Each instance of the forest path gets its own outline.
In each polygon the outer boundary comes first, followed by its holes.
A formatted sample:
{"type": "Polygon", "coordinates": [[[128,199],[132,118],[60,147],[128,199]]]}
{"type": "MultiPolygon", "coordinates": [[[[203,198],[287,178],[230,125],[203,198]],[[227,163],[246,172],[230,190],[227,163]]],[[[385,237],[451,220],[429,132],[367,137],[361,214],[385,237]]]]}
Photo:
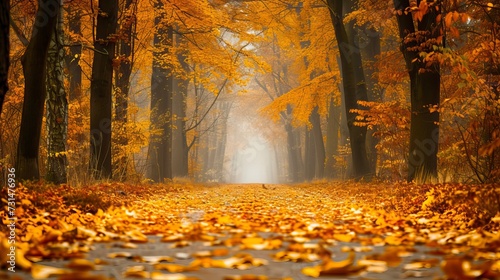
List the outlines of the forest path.
{"type": "Polygon", "coordinates": [[[481,273],[485,279],[497,279],[499,266],[498,257],[498,233],[491,235],[457,229],[445,221],[418,214],[407,215],[394,201],[405,201],[392,190],[379,191],[373,186],[334,184],[329,183],[305,186],[256,184],[189,187],[149,195],[144,199],[129,201],[126,207],[115,207],[92,214],[81,213],[74,209],[61,216],[37,239],[33,238],[24,254],[32,260],[39,258],[44,260],[33,265],[30,272],[0,273],[0,279],[117,279],[168,279],[172,280],[193,279],[221,280],[306,279],[317,276],[323,279],[432,279],[451,275],[459,279],[474,279],[481,273]],[[461,268],[477,257],[482,266],[461,268]],[[68,223],[71,219],[79,221],[80,225],[68,223]],[[58,278],[49,274],[59,274],[58,278]]]}

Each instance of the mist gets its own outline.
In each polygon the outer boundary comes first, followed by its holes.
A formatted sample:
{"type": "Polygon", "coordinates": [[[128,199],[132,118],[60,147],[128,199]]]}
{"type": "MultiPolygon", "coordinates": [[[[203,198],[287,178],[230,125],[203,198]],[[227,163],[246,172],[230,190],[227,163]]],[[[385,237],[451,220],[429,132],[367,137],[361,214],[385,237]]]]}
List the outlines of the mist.
{"type": "Polygon", "coordinates": [[[271,184],[278,183],[276,156],[269,142],[261,136],[257,136],[243,135],[242,142],[245,144],[240,144],[236,152],[233,156],[231,163],[230,183],[266,183],[271,184]]]}

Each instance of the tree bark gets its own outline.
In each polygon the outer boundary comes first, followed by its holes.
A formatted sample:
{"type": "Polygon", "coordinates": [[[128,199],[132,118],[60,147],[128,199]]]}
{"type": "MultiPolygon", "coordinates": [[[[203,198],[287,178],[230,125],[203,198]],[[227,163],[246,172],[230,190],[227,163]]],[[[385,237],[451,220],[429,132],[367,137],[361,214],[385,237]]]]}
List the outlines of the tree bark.
{"type": "Polygon", "coordinates": [[[305,145],[304,156],[304,163],[305,179],[306,181],[310,181],[314,178],[316,166],[316,159],[314,138],[311,130],[307,127],[305,129],[305,136],[304,141],[305,145]]]}
{"type": "Polygon", "coordinates": [[[115,51],[115,40],[111,37],[116,33],[118,10],[118,0],[99,0],[99,12],[97,18],[96,38],[94,44],[95,49],[93,62],[91,82],[90,111],[90,137],[91,145],[90,170],[94,179],[104,179],[112,177],[111,153],[111,137],[112,129],[111,125],[112,115],[112,93],[113,71],[113,62],[115,51]]]}
{"type": "Polygon", "coordinates": [[[325,165],[325,149],[322,132],[320,116],[318,111],[318,107],[316,106],[311,114],[310,119],[312,126],[312,134],[314,143],[315,163],[315,171],[314,176],[316,179],[320,179],[324,177],[325,165]]]}
{"type": "MultiPolygon", "coordinates": [[[[287,135],[287,144],[288,166],[288,180],[294,183],[303,181],[306,176],[306,170],[304,162],[307,158],[305,156],[303,161],[302,149],[301,144],[301,134],[299,128],[294,128],[288,119],[285,124],[285,128],[287,135]]],[[[291,116],[289,113],[288,115],[290,118],[291,116]]]]}
{"type": "Polygon", "coordinates": [[[172,144],[172,177],[188,177],[188,151],[185,125],[186,127],[186,110],[187,84],[183,80],[176,78],[174,81],[173,106],[173,115],[174,113],[173,121],[172,144]]]}
{"type": "Polygon", "coordinates": [[[302,157],[300,151],[300,143],[296,140],[299,139],[296,129],[289,123],[285,124],[285,128],[287,135],[287,143],[288,165],[288,179],[293,183],[302,181],[304,172],[302,166],[302,157]]]}
{"type": "MultiPolygon", "coordinates": [[[[411,112],[410,139],[408,166],[408,181],[415,181],[419,183],[431,182],[437,180],[437,160],[439,133],[439,111],[431,112],[430,108],[439,106],[440,100],[440,72],[438,63],[433,63],[429,66],[424,63],[419,55],[421,51],[428,52],[432,51],[432,47],[421,43],[428,43],[428,39],[434,39],[438,37],[440,27],[436,20],[438,13],[434,7],[430,8],[428,13],[423,16],[422,20],[417,22],[417,29],[416,31],[411,13],[405,14],[405,10],[410,7],[409,0],[394,0],[395,8],[397,12],[397,18],[400,37],[403,43],[401,48],[406,64],[410,78],[411,112]]],[[[417,1],[418,6],[421,1],[417,1]]]]}
{"type": "Polygon", "coordinates": [[[5,97],[8,90],[8,72],[10,65],[10,5],[10,1],[1,1],[0,6],[0,42],[2,42],[0,46],[0,114],[1,114],[5,97]]]}
{"type": "Polygon", "coordinates": [[[204,161],[204,175],[206,180],[213,181],[219,181],[218,175],[217,162],[217,154],[220,149],[219,143],[223,141],[219,136],[221,135],[218,126],[222,124],[219,122],[224,120],[218,116],[214,116],[213,122],[209,129],[207,134],[206,141],[206,161],[204,161]]]}
{"type": "Polygon", "coordinates": [[[151,86],[151,114],[150,118],[151,124],[150,130],[152,133],[150,138],[149,153],[149,166],[148,177],[155,182],[162,182],[166,179],[172,179],[172,108],[173,78],[172,71],[167,68],[164,64],[163,57],[168,54],[173,38],[173,30],[172,26],[166,26],[160,22],[166,17],[163,4],[161,0],[154,1],[155,15],[155,30],[153,42],[154,46],[151,86]]]}
{"type": "Polygon", "coordinates": [[[328,178],[334,178],[338,175],[335,172],[335,168],[336,160],[335,158],[338,154],[339,137],[340,121],[340,105],[335,105],[333,97],[332,99],[331,97],[329,106],[327,122],[327,132],[325,158],[325,176],[328,178]]]}
{"type": "MultiPolygon", "coordinates": [[[[366,46],[360,46],[361,52],[367,67],[363,67],[364,71],[367,90],[368,96],[367,94],[368,101],[378,102],[382,102],[382,91],[378,86],[378,75],[373,66],[381,50],[380,41],[380,33],[374,29],[366,27],[363,36],[365,37],[363,41],[366,42],[366,46]]],[[[377,170],[378,152],[376,147],[379,142],[378,138],[373,135],[377,132],[377,127],[375,126],[367,131],[366,141],[367,145],[367,155],[371,170],[375,175],[377,170]]]]}
{"type": "Polygon", "coordinates": [[[47,78],[46,124],[47,130],[47,173],[46,175],[47,181],[56,184],[63,184],[67,182],[67,174],[66,169],[68,164],[66,152],[67,127],[68,123],[68,104],[64,82],[64,64],[65,54],[61,38],[63,34],[62,18],[61,13],[58,18],[58,23],[55,25],[48,53],[47,78]]]}
{"type": "MultiPolygon", "coordinates": [[[[356,114],[351,112],[352,109],[357,109],[359,100],[367,100],[366,91],[366,85],[364,81],[364,75],[361,68],[361,57],[359,51],[351,51],[356,46],[349,39],[343,20],[343,2],[339,0],[328,0],[328,4],[336,37],[337,43],[339,47],[341,64],[341,71],[343,83],[344,110],[347,117],[347,123],[349,131],[354,178],[358,180],[363,179],[369,180],[372,174],[368,160],[366,149],[366,127],[354,126],[356,114]]],[[[355,33],[351,37],[355,38],[355,33]]]]}
{"type": "Polygon", "coordinates": [[[224,174],[225,176],[224,169],[225,156],[227,137],[227,124],[228,118],[231,108],[231,103],[224,102],[220,104],[219,109],[221,116],[220,130],[215,133],[221,136],[220,137],[216,143],[215,147],[216,147],[214,156],[214,160],[213,164],[215,171],[217,180],[220,182],[224,180],[224,174]]]}
{"type": "Polygon", "coordinates": [[[43,112],[46,95],[46,67],[47,55],[52,33],[56,24],[58,14],[60,10],[60,2],[57,0],[40,0],[35,19],[31,39],[25,52],[22,58],[23,71],[25,82],[25,89],[23,107],[17,153],[16,172],[17,178],[21,180],[36,180],[40,179],[39,166],[38,160],[39,154],[39,146],[43,116],[43,112]]]}
{"type": "Polygon", "coordinates": [[[125,0],[120,30],[120,41],[117,45],[116,51],[120,61],[115,77],[116,88],[115,99],[115,117],[114,121],[117,133],[115,134],[116,144],[113,154],[116,157],[113,159],[114,165],[113,169],[115,176],[118,180],[124,180],[128,172],[129,158],[129,154],[126,149],[128,142],[128,137],[126,128],[128,109],[128,100],[130,88],[130,79],[132,71],[133,57],[133,37],[132,35],[135,23],[135,14],[133,8],[133,0],[125,0]]]}
{"type": "MultiPolygon", "coordinates": [[[[81,42],[70,42],[69,54],[66,58],[66,65],[68,69],[69,89],[69,100],[76,100],[81,97],[82,91],[81,92],[82,78],[82,70],[80,64],[81,53],[82,47],[81,42]]],[[[72,5],[67,5],[66,9],[69,19],[69,31],[74,34],[81,36],[81,10],[77,8],[72,10],[72,5]]]]}
{"type": "MultiPolygon", "coordinates": [[[[172,142],[173,140],[172,152],[173,160],[172,169],[173,177],[187,177],[189,174],[188,159],[189,149],[187,144],[186,125],[187,92],[189,81],[185,75],[189,69],[186,60],[186,52],[182,52],[177,55],[177,57],[185,73],[183,73],[174,77],[173,110],[174,117],[173,122],[174,128],[172,142]]],[[[175,43],[179,47],[182,41],[182,35],[176,35],[175,43]]]]}

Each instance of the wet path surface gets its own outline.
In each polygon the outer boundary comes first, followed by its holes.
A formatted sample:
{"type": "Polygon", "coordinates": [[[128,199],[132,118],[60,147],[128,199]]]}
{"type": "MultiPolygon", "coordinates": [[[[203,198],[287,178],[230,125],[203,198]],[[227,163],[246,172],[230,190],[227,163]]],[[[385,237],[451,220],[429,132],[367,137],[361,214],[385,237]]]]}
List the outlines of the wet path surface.
{"type": "MultiPolygon", "coordinates": [[[[188,266],[192,263],[194,258],[188,255],[220,249],[222,246],[208,246],[202,242],[195,242],[185,248],[171,248],[171,244],[162,242],[160,237],[150,237],[147,244],[138,244],[136,249],[121,248],[125,243],[120,242],[106,243],[98,243],[93,245],[93,250],[87,254],[86,259],[91,260],[102,260],[103,264],[95,266],[95,270],[89,274],[104,276],[113,279],[151,279],[151,275],[143,274],[145,278],[134,277],[131,268],[135,267],[142,271],[150,273],[157,271],[153,263],[145,260],[168,256],[173,258],[172,262],[161,261],[158,263],[173,263],[188,266]],[[114,253],[122,256],[110,258],[114,253]]],[[[265,276],[269,279],[314,279],[301,273],[303,268],[316,265],[322,261],[309,262],[277,261],[273,256],[277,253],[282,252],[289,246],[290,242],[283,242],[283,249],[267,250],[253,250],[234,248],[228,248],[228,256],[212,257],[214,259],[224,259],[243,253],[248,254],[254,258],[265,259],[267,264],[256,267],[252,267],[244,270],[227,268],[200,268],[196,271],[183,272],[182,275],[199,279],[231,279],[230,276],[242,275],[253,275],[257,277],[247,279],[264,279],[256,276],[265,276]]],[[[411,264],[413,260],[430,260],[435,259],[439,261],[443,258],[425,254],[431,249],[424,246],[416,246],[411,248],[411,252],[407,252],[401,247],[397,249],[402,257],[398,260],[391,260],[398,263],[396,267],[374,266],[385,268],[383,272],[370,272],[365,270],[360,273],[331,276],[321,276],[321,279],[434,279],[438,276],[443,276],[440,267],[435,267],[412,269],[405,269],[405,265],[411,264]]],[[[386,250],[385,246],[371,246],[365,247],[355,243],[336,243],[338,244],[324,247],[332,252],[332,260],[339,261],[347,259],[349,255],[346,248],[369,250],[365,252],[356,252],[356,260],[371,258],[375,255],[383,255],[386,250]]],[[[43,265],[64,269],[72,261],[55,260],[39,262],[43,265]]],[[[21,272],[15,274],[23,279],[34,279],[29,273],[21,272]]],[[[163,273],[172,277],[179,273],[169,273],[163,269],[163,273]]],[[[305,244],[318,244],[316,239],[305,244]]],[[[180,276],[176,278],[164,278],[167,279],[184,279],[180,276]]],[[[50,277],[46,279],[59,279],[56,277],[50,277]]],[[[390,258],[398,258],[393,254],[390,258]]],[[[269,235],[265,232],[262,236],[269,235]]]]}
{"type": "MultiPolygon", "coordinates": [[[[487,239],[483,234],[466,231],[461,232],[438,227],[439,222],[422,216],[403,217],[375,208],[376,202],[365,202],[349,192],[315,188],[302,188],[291,186],[269,186],[253,184],[194,188],[183,192],[136,202],[128,207],[116,208],[93,215],[84,214],[93,221],[85,226],[70,227],[57,238],[43,245],[49,255],[33,266],[31,273],[19,272],[14,275],[20,279],[96,279],[214,279],[312,279],[317,276],[323,279],[445,279],[442,267],[444,259],[448,259],[444,269],[457,269],[470,259],[473,263],[476,255],[479,263],[491,263],[488,268],[469,269],[461,274],[495,272],[499,249],[491,246],[498,238],[498,232],[487,239]],[[56,259],[57,252],[67,260],[56,259]],[[482,237],[483,242],[473,242],[482,237]],[[64,276],[49,276],[54,273],[64,276]]],[[[0,279],[9,279],[13,274],[0,275],[0,279]]],[[[34,254],[31,249],[31,259],[35,259],[34,254]]]]}

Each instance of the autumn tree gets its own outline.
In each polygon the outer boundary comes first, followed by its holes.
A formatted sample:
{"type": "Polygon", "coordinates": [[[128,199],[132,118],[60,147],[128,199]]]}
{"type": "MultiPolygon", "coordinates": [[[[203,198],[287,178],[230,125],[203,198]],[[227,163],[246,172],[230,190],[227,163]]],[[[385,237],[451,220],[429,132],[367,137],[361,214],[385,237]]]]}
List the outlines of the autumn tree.
{"type": "Polygon", "coordinates": [[[112,176],[111,153],[111,131],[112,107],[113,62],[115,51],[115,35],[117,24],[118,0],[100,0],[99,2],[97,18],[96,35],[94,43],[94,54],[91,81],[90,111],[90,171],[94,178],[109,178],[112,176]]]}
{"type": "Polygon", "coordinates": [[[334,178],[339,176],[335,171],[336,160],[335,157],[338,156],[339,136],[341,110],[339,102],[332,96],[330,99],[328,109],[327,123],[325,147],[325,178],[334,178]]]}
{"type": "Polygon", "coordinates": [[[204,140],[203,148],[200,153],[203,164],[202,178],[207,181],[222,181],[224,177],[224,165],[226,152],[227,138],[227,124],[230,111],[232,106],[231,102],[222,100],[215,103],[215,109],[210,111],[210,115],[202,125],[204,140]]]}
{"type": "Polygon", "coordinates": [[[4,42],[0,46],[0,112],[1,114],[5,96],[8,90],[8,73],[10,62],[10,23],[10,1],[3,1],[0,5],[0,41],[4,42]]]}
{"type": "Polygon", "coordinates": [[[17,154],[17,161],[16,165],[17,177],[22,180],[36,180],[40,178],[39,163],[39,147],[43,116],[44,105],[46,96],[46,75],[47,55],[53,31],[54,31],[60,9],[60,2],[57,0],[39,0],[38,6],[33,26],[31,38],[22,59],[24,78],[25,76],[25,88],[23,108],[17,154]]]}
{"type": "MultiPolygon", "coordinates": [[[[192,145],[188,145],[187,141],[186,118],[188,88],[190,81],[188,78],[189,66],[186,60],[188,55],[188,50],[184,50],[178,52],[176,57],[182,69],[181,73],[175,76],[173,82],[173,90],[172,109],[173,117],[172,122],[173,126],[172,135],[172,156],[174,164],[172,166],[172,177],[187,177],[189,174],[189,166],[188,162],[189,156],[189,150],[192,145]]],[[[174,42],[176,46],[182,48],[182,44],[183,38],[183,34],[180,32],[174,36],[174,42]]]]}
{"type": "MultiPolygon", "coordinates": [[[[330,40],[324,40],[325,37],[333,36],[331,25],[325,26],[325,19],[329,16],[324,6],[310,1],[303,1],[294,6],[276,6],[271,15],[276,23],[273,22],[272,28],[264,28],[263,34],[269,37],[269,41],[274,44],[266,43],[272,47],[270,52],[263,52],[261,55],[274,58],[268,60],[271,64],[272,74],[269,80],[257,80],[258,84],[272,101],[264,110],[275,119],[279,116],[284,122],[288,135],[287,139],[289,148],[289,177],[301,177],[292,179],[295,180],[319,178],[324,177],[326,153],[323,137],[322,118],[327,115],[329,101],[336,91],[331,82],[336,74],[332,60],[329,56],[333,56],[330,40]],[[283,9],[293,9],[294,13],[288,13],[286,17],[279,17],[279,11],[283,9]],[[304,133],[304,143],[300,138],[302,133],[298,133],[300,125],[307,127],[304,133]],[[304,161],[302,161],[301,145],[304,149],[304,161]],[[283,32],[284,26],[287,31],[283,32]]],[[[327,151],[331,153],[337,148],[330,145],[327,151]]]]}
{"type": "Polygon", "coordinates": [[[150,118],[151,124],[151,134],[148,153],[149,165],[148,177],[156,182],[162,182],[163,180],[172,178],[172,169],[171,165],[172,159],[172,141],[171,124],[173,84],[173,77],[171,69],[168,69],[163,60],[168,57],[169,47],[171,47],[173,39],[173,26],[167,20],[167,15],[164,4],[162,0],[158,0],[154,2],[155,21],[155,27],[153,43],[153,59],[151,83],[151,101],[150,106],[151,114],[150,118]]]}
{"type": "Polygon", "coordinates": [[[291,90],[294,85],[291,81],[295,79],[291,70],[291,63],[285,55],[287,51],[282,49],[278,38],[279,34],[273,33],[269,35],[271,41],[258,49],[262,56],[272,57],[269,62],[272,70],[268,75],[262,75],[264,78],[256,77],[255,81],[265,94],[271,100],[271,105],[263,109],[278,117],[281,122],[284,126],[286,133],[286,141],[288,165],[288,174],[290,182],[299,182],[303,180],[305,176],[304,161],[302,157],[301,140],[301,131],[294,122],[293,105],[288,102],[284,102],[283,106],[277,109],[273,109],[269,107],[288,97],[285,95],[291,90]],[[276,110],[280,113],[275,114],[276,110]]]}
{"type": "Polygon", "coordinates": [[[96,19],[94,11],[97,6],[91,6],[89,0],[65,0],[63,7],[64,11],[64,34],[63,38],[65,54],[65,85],[67,93],[68,105],[68,117],[67,156],[69,164],[67,170],[69,183],[83,182],[88,180],[94,175],[89,172],[90,164],[90,135],[89,131],[90,109],[89,96],[92,71],[92,61],[94,53],[95,21],[96,19]]]}
{"type": "Polygon", "coordinates": [[[440,1],[417,1],[417,6],[411,6],[410,1],[404,0],[398,1],[394,0],[394,6],[397,12],[396,16],[398,23],[399,33],[402,43],[401,50],[403,54],[410,79],[411,113],[410,142],[408,164],[408,181],[427,182],[437,180],[437,160],[439,133],[439,113],[438,109],[440,101],[440,69],[439,62],[435,60],[425,59],[419,54],[423,52],[431,53],[435,47],[441,45],[441,23],[437,18],[440,13],[440,1]]]}
{"type": "Polygon", "coordinates": [[[69,86],[68,91],[69,92],[68,96],[71,101],[81,97],[82,89],[81,90],[82,82],[82,69],[80,65],[80,62],[82,54],[83,43],[81,42],[82,30],[82,7],[79,6],[77,0],[72,0],[68,1],[68,5],[65,5],[66,17],[68,21],[68,29],[67,40],[70,45],[68,55],[65,56],[66,59],[65,64],[67,68],[67,73],[69,86]]]}
{"type": "MultiPolygon", "coordinates": [[[[378,3],[372,0],[367,1],[358,1],[358,8],[350,13],[349,17],[354,19],[350,20],[349,24],[350,28],[358,30],[358,39],[356,45],[350,47],[350,52],[359,52],[362,58],[362,68],[365,76],[364,79],[366,84],[367,94],[367,100],[370,102],[382,102],[383,96],[383,90],[379,83],[378,77],[380,70],[376,68],[378,60],[381,54],[381,39],[382,33],[386,28],[378,22],[385,20],[384,16],[389,8],[387,4],[378,3]]],[[[370,170],[374,175],[377,169],[378,155],[377,146],[380,138],[376,137],[378,128],[375,125],[367,129],[366,141],[367,151],[367,155],[370,165],[370,170]]]]}
{"type": "MultiPolygon", "coordinates": [[[[310,114],[309,119],[309,125],[305,135],[305,177],[307,180],[311,180],[315,178],[321,178],[324,176],[325,164],[325,148],[323,138],[323,134],[321,126],[321,118],[319,112],[319,108],[316,103],[310,114]]],[[[311,28],[310,19],[307,19],[301,16],[301,12],[303,7],[303,2],[299,2],[297,6],[296,11],[300,23],[299,28],[300,45],[303,50],[309,46],[312,43],[304,37],[305,31],[311,28]]],[[[320,74],[317,70],[309,71],[309,77],[311,81],[320,74]]],[[[307,57],[303,57],[305,69],[310,68],[310,62],[307,57]]]]}
{"type": "Polygon", "coordinates": [[[356,46],[359,39],[356,29],[351,26],[346,27],[344,23],[344,18],[345,14],[353,10],[354,1],[342,1],[330,0],[327,1],[335,33],[337,44],[339,48],[341,64],[340,65],[342,77],[344,108],[346,114],[349,131],[352,159],[354,177],[357,179],[369,179],[372,175],[366,149],[366,127],[359,126],[355,125],[356,114],[352,111],[359,108],[358,101],[367,101],[366,83],[362,66],[361,56],[359,52],[349,52],[351,46],[356,46]]]}
{"type": "MultiPolygon", "coordinates": [[[[442,5],[443,12],[442,16],[446,37],[445,45],[439,49],[439,60],[443,69],[440,114],[441,112],[440,129],[441,133],[439,159],[441,176],[455,180],[480,182],[482,183],[498,181],[500,174],[500,159],[497,154],[500,147],[500,115],[499,90],[500,72],[499,68],[498,29],[500,10],[497,3],[485,3],[478,1],[466,1],[462,3],[446,3],[442,5]]],[[[430,54],[425,55],[430,58],[430,54]]]]}
{"type": "MultiPolygon", "coordinates": [[[[475,157],[474,153],[467,153],[467,160],[479,182],[486,183],[499,181],[500,177],[500,158],[498,155],[500,148],[500,51],[498,47],[500,40],[499,34],[500,28],[500,8],[497,0],[496,4],[490,3],[485,4],[472,1],[472,5],[479,8],[487,20],[483,24],[485,32],[481,36],[484,42],[472,50],[471,57],[475,58],[473,54],[479,54],[478,65],[484,65],[484,71],[478,71],[485,80],[485,85],[481,87],[486,89],[484,93],[485,106],[480,121],[483,125],[478,125],[473,121],[470,127],[479,130],[475,132],[480,141],[474,141],[480,145],[475,157]]],[[[464,18],[464,13],[461,13],[461,17],[464,18]]],[[[457,17],[455,12],[453,16],[457,17]]],[[[468,17],[465,22],[469,21],[468,17]]]]}
{"type": "Polygon", "coordinates": [[[137,1],[131,0],[125,0],[121,6],[120,27],[118,31],[119,42],[116,45],[116,53],[117,57],[115,61],[119,64],[116,68],[115,79],[116,90],[115,93],[115,116],[113,121],[116,133],[114,135],[116,139],[113,160],[115,177],[123,179],[127,174],[129,162],[131,158],[127,151],[128,139],[127,131],[128,113],[128,106],[134,55],[134,45],[135,39],[133,35],[136,25],[137,1]]]}
{"type": "Polygon", "coordinates": [[[57,184],[67,183],[67,173],[66,169],[67,163],[66,146],[68,117],[68,104],[65,86],[64,67],[65,53],[62,40],[63,33],[62,10],[62,6],[55,26],[51,40],[47,58],[47,92],[46,109],[47,149],[47,166],[46,177],[48,181],[57,184]]]}

